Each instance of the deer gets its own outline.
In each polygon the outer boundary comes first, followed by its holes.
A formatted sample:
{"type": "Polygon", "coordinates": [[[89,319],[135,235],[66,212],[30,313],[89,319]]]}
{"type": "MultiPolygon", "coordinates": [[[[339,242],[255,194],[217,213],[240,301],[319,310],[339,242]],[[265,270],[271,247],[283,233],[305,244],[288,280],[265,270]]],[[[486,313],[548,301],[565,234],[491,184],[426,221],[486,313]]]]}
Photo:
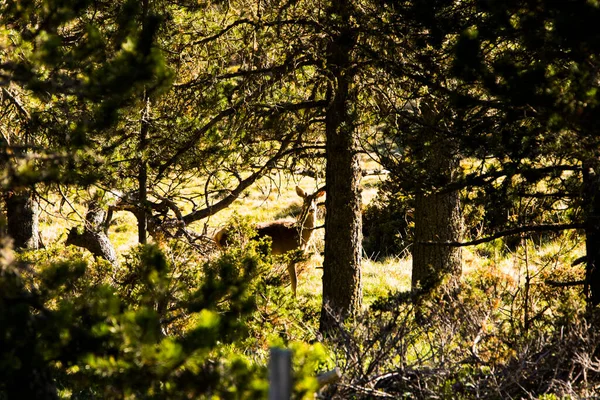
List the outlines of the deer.
{"type": "MultiPolygon", "coordinates": [[[[303,200],[302,212],[296,221],[287,220],[289,219],[258,223],[255,227],[258,235],[252,239],[258,239],[268,236],[271,238],[271,253],[274,255],[282,255],[292,251],[300,250],[302,255],[305,255],[309,241],[315,228],[317,208],[317,199],[325,194],[324,190],[319,190],[315,193],[309,194],[297,185],[295,191],[303,200]]],[[[296,265],[298,258],[294,256],[288,264],[287,268],[291,283],[291,287],[294,297],[296,297],[297,281],[296,265]]],[[[216,233],[214,237],[215,242],[219,248],[223,249],[228,245],[229,235],[228,228],[223,228],[216,233]]]]}

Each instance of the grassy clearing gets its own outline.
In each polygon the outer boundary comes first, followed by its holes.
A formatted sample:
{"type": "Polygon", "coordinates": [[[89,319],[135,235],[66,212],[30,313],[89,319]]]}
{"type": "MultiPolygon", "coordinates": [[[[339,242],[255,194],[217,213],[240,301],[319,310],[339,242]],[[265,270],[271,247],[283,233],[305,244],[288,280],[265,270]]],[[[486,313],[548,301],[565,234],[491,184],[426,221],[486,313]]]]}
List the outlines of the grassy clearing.
{"type": "MultiPolygon", "coordinates": [[[[294,218],[299,214],[302,200],[294,191],[297,185],[312,193],[320,185],[312,179],[306,177],[299,180],[295,180],[283,178],[275,183],[273,179],[264,179],[237,199],[230,207],[205,221],[199,221],[191,227],[199,231],[205,230],[211,236],[231,219],[234,214],[249,217],[256,222],[260,222],[286,218],[294,218]]],[[[48,246],[60,246],[66,239],[69,229],[81,224],[86,211],[85,202],[93,196],[85,190],[77,193],[70,193],[68,202],[61,202],[59,196],[53,196],[52,201],[45,204],[40,219],[40,229],[44,244],[48,246]]],[[[393,257],[380,262],[367,259],[363,260],[363,278],[364,303],[367,307],[376,298],[391,293],[410,290],[410,260],[393,257]]],[[[319,230],[314,233],[311,245],[312,257],[306,262],[298,265],[299,281],[298,290],[299,301],[320,307],[322,288],[322,258],[324,230],[319,230]]],[[[137,231],[136,220],[132,213],[124,211],[114,213],[112,225],[109,230],[109,236],[122,262],[124,257],[137,242],[137,231]]],[[[362,201],[364,206],[370,203],[377,193],[377,184],[382,178],[378,176],[365,176],[362,181],[362,201]]],[[[318,226],[324,223],[324,208],[320,207],[318,226]]],[[[193,195],[198,190],[191,187],[185,190],[187,195],[193,195]]],[[[76,249],[85,256],[89,256],[86,250],[76,249]]],[[[286,275],[285,267],[279,269],[286,275]]],[[[196,187],[202,187],[196,182],[196,187]]]]}
{"type": "MultiPolygon", "coordinates": [[[[546,279],[563,280],[570,274],[569,265],[584,252],[583,245],[575,234],[570,233],[541,245],[530,240],[526,241],[515,250],[508,251],[497,241],[472,248],[463,248],[463,276],[465,280],[477,279],[484,273],[502,276],[505,281],[518,286],[522,284],[526,275],[538,283],[546,279]]],[[[211,236],[231,219],[234,214],[248,217],[257,222],[286,218],[294,218],[299,214],[302,201],[295,192],[296,184],[310,192],[315,190],[321,185],[312,178],[292,179],[278,176],[278,180],[264,179],[247,191],[228,208],[204,221],[200,221],[191,227],[198,231],[204,231],[211,236]]],[[[376,299],[391,294],[410,290],[411,258],[392,257],[380,262],[365,258],[362,264],[362,280],[365,308],[376,299]]],[[[43,241],[47,246],[59,246],[66,238],[69,229],[80,224],[85,212],[85,201],[93,196],[90,192],[69,193],[70,202],[61,204],[57,195],[45,203],[39,223],[43,241]]],[[[322,287],[322,259],[324,230],[317,230],[313,236],[310,250],[312,255],[308,261],[298,265],[298,296],[300,302],[320,306],[322,287]]],[[[136,221],[132,213],[120,211],[115,213],[109,236],[121,260],[137,242],[137,230],[136,221]]],[[[361,182],[363,207],[367,206],[377,195],[377,185],[384,176],[364,176],[361,182]]],[[[321,207],[317,225],[323,225],[324,211],[321,207]]],[[[186,189],[187,195],[192,195],[199,190],[192,187],[186,189]]],[[[280,266],[281,273],[286,275],[285,267],[280,266]]],[[[77,249],[86,256],[87,250],[77,249]]],[[[196,188],[203,186],[196,180],[196,188]]]]}

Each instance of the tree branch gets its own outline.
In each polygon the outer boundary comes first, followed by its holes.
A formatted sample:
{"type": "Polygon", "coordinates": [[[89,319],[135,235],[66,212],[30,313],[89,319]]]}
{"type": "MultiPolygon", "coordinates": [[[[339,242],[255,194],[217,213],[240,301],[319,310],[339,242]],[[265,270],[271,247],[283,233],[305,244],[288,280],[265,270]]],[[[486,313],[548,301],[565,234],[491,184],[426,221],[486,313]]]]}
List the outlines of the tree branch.
{"type": "Polygon", "coordinates": [[[530,226],[522,226],[498,232],[490,236],[466,242],[450,241],[441,242],[435,241],[427,241],[419,242],[420,244],[429,245],[434,245],[454,247],[462,247],[476,245],[492,241],[499,238],[513,235],[526,232],[547,232],[551,231],[556,232],[565,230],[580,229],[585,229],[587,225],[580,223],[573,223],[569,224],[545,224],[530,226]]]}
{"type": "Polygon", "coordinates": [[[210,81],[236,78],[270,74],[274,75],[278,73],[282,75],[289,71],[299,69],[305,66],[316,65],[316,63],[312,58],[306,57],[301,57],[295,60],[291,54],[282,64],[256,69],[242,69],[218,75],[207,74],[202,77],[197,77],[190,81],[174,85],[175,89],[189,89],[210,81]]]}
{"type": "Polygon", "coordinates": [[[585,280],[573,281],[561,282],[548,279],[544,282],[547,284],[554,287],[568,287],[584,285],[586,282],[585,280]]]}
{"type": "Polygon", "coordinates": [[[557,165],[555,166],[549,166],[538,168],[528,168],[518,169],[515,171],[499,170],[484,174],[474,173],[467,175],[464,179],[458,180],[447,185],[440,189],[439,193],[445,193],[461,189],[466,187],[489,184],[496,179],[507,176],[516,176],[518,175],[526,177],[531,176],[538,176],[558,172],[575,171],[581,171],[581,167],[568,165],[557,165]]]}
{"type": "Polygon", "coordinates": [[[244,18],[234,22],[212,35],[191,43],[194,45],[201,45],[216,40],[237,26],[248,24],[256,28],[267,27],[279,27],[288,25],[299,26],[308,26],[320,29],[319,25],[316,22],[306,19],[278,20],[265,22],[261,21],[254,21],[248,18],[244,18]]]}
{"type": "Polygon", "coordinates": [[[206,208],[192,212],[182,217],[183,222],[187,225],[191,223],[208,217],[224,209],[234,202],[244,190],[250,186],[264,174],[264,171],[273,167],[277,161],[290,153],[287,149],[291,142],[294,136],[294,133],[289,133],[282,142],[278,152],[256,171],[246,178],[241,180],[236,188],[230,191],[230,194],[213,205],[209,206],[206,208]]]}
{"type": "MultiPolygon", "coordinates": [[[[171,166],[185,153],[191,149],[194,145],[206,132],[223,119],[233,114],[238,106],[234,106],[224,110],[214,117],[205,125],[196,131],[192,138],[187,141],[170,159],[158,168],[157,180],[159,180],[167,169],[171,166]]],[[[290,111],[295,111],[312,108],[325,107],[328,103],[324,100],[310,100],[296,103],[280,103],[270,106],[272,111],[279,113],[290,111]]]]}
{"type": "Polygon", "coordinates": [[[247,18],[246,18],[235,21],[218,32],[212,35],[196,41],[191,43],[193,45],[200,45],[215,40],[224,35],[232,29],[239,25],[248,24],[254,26],[258,25],[255,22],[247,18]]]}
{"type": "Polygon", "coordinates": [[[255,106],[274,111],[278,112],[287,111],[297,111],[305,109],[322,107],[326,107],[328,105],[328,101],[324,100],[308,100],[295,103],[290,102],[271,104],[258,104],[255,106]]]}
{"type": "Polygon", "coordinates": [[[159,180],[167,169],[171,166],[185,153],[190,150],[199,139],[210,129],[219,122],[228,116],[233,115],[236,109],[235,107],[231,107],[221,111],[218,115],[214,117],[205,125],[202,128],[198,129],[191,139],[190,139],[167,161],[163,165],[158,168],[157,180],[159,180]]]}
{"type": "Polygon", "coordinates": [[[5,88],[2,88],[2,93],[7,96],[7,97],[12,104],[16,107],[20,114],[22,114],[29,122],[30,118],[30,114],[17,98],[10,91],[5,88]]]}

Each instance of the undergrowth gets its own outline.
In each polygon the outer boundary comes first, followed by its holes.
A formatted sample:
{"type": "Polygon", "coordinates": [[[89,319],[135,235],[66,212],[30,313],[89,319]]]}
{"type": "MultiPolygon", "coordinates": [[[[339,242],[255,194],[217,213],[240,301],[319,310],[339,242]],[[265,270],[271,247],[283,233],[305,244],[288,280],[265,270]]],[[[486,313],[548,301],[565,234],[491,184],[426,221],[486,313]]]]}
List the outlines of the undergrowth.
{"type": "MultiPolygon", "coordinates": [[[[443,285],[425,295],[408,292],[409,260],[389,258],[384,262],[364,260],[363,284],[366,308],[353,320],[341,323],[324,337],[317,331],[321,308],[319,282],[322,271],[309,262],[301,269],[298,299],[292,297],[284,260],[270,256],[268,240],[246,240],[253,235],[250,219],[236,218],[234,244],[224,251],[201,251],[180,241],[171,241],[160,246],[132,247],[118,267],[82,254],[79,250],[57,246],[19,254],[16,260],[4,257],[0,279],[5,335],[2,344],[6,361],[1,364],[3,375],[17,381],[29,371],[52,374],[62,398],[82,399],[103,397],[154,398],[265,398],[270,347],[289,347],[294,353],[295,398],[312,398],[317,389],[316,375],[339,366],[342,379],[318,391],[319,398],[346,399],[404,398],[419,399],[591,398],[598,395],[600,384],[600,320],[595,310],[587,310],[580,286],[555,285],[568,279],[580,279],[582,274],[572,267],[582,250],[576,234],[568,234],[543,244],[522,238],[519,245],[508,250],[494,242],[470,252],[459,286],[443,285]],[[21,354],[29,354],[27,368],[12,362],[21,354]]],[[[1,383],[0,394],[9,392],[9,383],[1,383]]]]}
{"type": "Polygon", "coordinates": [[[427,295],[399,292],[381,297],[352,322],[339,323],[328,339],[329,346],[343,372],[343,381],[321,393],[322,398],[345,399],[405,398],[422,399],[592,398],[600,394],[600,320],[597,310],[586,310],[580,286],[556,286],[551,283],[566,276],[572,276],[573,240],[563,237],[560,243],[552,242],[539,245],[523,240],[522,246],[495,260],[479,259],[456,287],[443,284],[427,295]]]}

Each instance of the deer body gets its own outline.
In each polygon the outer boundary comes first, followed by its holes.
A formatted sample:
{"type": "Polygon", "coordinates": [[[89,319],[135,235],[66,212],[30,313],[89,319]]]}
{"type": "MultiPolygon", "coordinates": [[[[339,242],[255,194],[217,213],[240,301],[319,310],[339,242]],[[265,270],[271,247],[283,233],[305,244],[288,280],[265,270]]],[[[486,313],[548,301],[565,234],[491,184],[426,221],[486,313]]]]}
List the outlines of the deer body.
{"type": "MultiPolygon", "coordinates": [[[[304,201],[301,214],[297,221],[282,220],[260,223],[256,225],[257,238],[262,238],[268,236],[272,239],[271,250],[272,254],[277,255],[281,255],[299,249],[304,252],[310,239],[315,226],[317,207],[317,198],[322,196],[325,192],[321,191],[309,195],[304,190],[297,186],[296,192],[304,201]]],[[[292,260],[287,267],[294,296],[296,296],[297,279],[296,266],[296,261],[292,260]]],[[[221,249],[227,246],[228,233],[226,227],[216,233],[214,240],[221,249]]]]}

